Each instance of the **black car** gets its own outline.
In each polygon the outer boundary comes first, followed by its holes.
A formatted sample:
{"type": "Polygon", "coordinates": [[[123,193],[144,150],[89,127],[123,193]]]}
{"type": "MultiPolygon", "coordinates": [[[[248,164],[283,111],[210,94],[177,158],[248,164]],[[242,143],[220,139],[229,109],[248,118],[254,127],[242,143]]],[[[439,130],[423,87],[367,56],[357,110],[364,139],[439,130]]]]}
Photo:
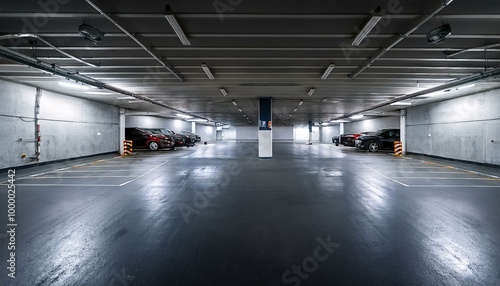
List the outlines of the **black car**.
{"type": "Polygon", "coordinates": [[[370,134],[358,137],[355,142],[355,148],[362,150],[367,150],[371,152],[376,152],[382,149],[386,149],[389,150],[394,148],[394,142],[400,140],[400,129],[383,129],[374,133],[370,133],[370,134]]]}
{"type": "Polygon", "coordinates": [[[357,138],[364,135],[367,135],[371,132],[363,132],[359,133],[347,134],[342,134],[339,136],[337,138],[337,142],[335,142],[335,139],[336,137],[332,137],[332,141],[337,147],[340,144],[344,146],[348,146],[353,147],[355,146],[355,142],[357,138]]]}
{"type": "Polygon", "coordinates": [[[192,138],[193,141],[194,139],[194,142],[201,142],[201,137],[194,133],[187,131],[183,130],[182,133],[183,134],[192,138]]]}
{"type": "Polygon", "coordinates": [[[332,139],[332,143],[336,144],[335,145],[335,146],[339,146],[339,136],[333,136],[332,139]]]}

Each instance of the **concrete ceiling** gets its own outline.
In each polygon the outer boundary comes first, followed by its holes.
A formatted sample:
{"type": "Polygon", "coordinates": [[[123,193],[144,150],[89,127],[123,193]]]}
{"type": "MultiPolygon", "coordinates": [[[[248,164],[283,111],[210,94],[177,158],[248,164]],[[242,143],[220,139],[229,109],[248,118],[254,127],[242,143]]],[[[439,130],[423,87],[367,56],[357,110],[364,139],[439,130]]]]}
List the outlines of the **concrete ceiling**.
{"type": "MultiPolygon", "coordinates": [[[[500,67],[500,46],[487,49],[476,49],[451,57],[445,56],[444,51],[458,51],[500,43],[500,1],[484,0],[455,0],[377,60],[354,79],[349,78],[399,36],[408,32],[422,19],[443,4],[442,0],[423,1],[397,0],[375,1],[318,1],[277,1],[219,0],[161,1],[153,0],[91,1],[135,37],[183,80],[178,79],[132,39],[84,0],[54,0],[44,2],[2,1],[0,13],[0,35],[23,33],[35,34],[40,38],[2,39],[0,46],[78,75],[82,75],[165,106],[122,99],[125,95],[98,89],[76,90],[58,85],[65,79],[12,60],[0,58],[0,77],[68,94],[100,101],[139,111],[158,112],[171,117],[180,111],[212,121],[237,125],[250,124],[241,113],[246,114],[255,126],[258,116],[258,97],[274,97],[273,125],[305,123],[309,120],[325,122],[378,106],[372,113],[398,111],[398,106],[379,107],[398,97],[435,87],[500,67]],[[351,46],[353,39],[371,17],[370,13],[380,6],[385,15],[359,47],[351,46]],[[443,24],[452,26],[452,35],[440,45],[427,44],[426,32],[443,24]],[[164,16],[165,4],[169,5],[192,45],[183,45],[164,16]],[[80,36],[77,29],[83,22],[105,32],[104,40],[96,45],[80,36]],[[54,50],[48,43],[73,56],[99,67],[86,65],[54,50]],[[331,74],[325,81],[320,78],[330,64],[336,64],[331,74]],[[207,64],[216,79],[210,80],[200,67],[207,64]],[[224,88],[229,95],[223,96],[219,88],[224,88]],[[53,3],[46,7],[36,3],[53,3]],[[315,94],[307,96],[312,87],[315,94]]],[[[431,102],[498,87],[500,83],[495,76],[477,82],[475,87],[467,91],[452,90],[432,97],[420,96],[412,99],[414,105],[431,102]]]]}

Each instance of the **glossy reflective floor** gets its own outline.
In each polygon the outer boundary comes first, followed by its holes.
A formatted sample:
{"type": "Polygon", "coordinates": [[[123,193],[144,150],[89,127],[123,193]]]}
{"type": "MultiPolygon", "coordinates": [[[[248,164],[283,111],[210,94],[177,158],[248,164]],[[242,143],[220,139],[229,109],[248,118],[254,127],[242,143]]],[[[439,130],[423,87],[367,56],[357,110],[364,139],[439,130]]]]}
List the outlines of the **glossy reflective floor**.
{"type": "MultiPolygon", "coordinates": [[[[219,143],[176,151],[144,152],[125,158],[105,156],[22,170],[17,172],[17,271],[15,280],[7,277],[7,239],[0,236],[0,285],[332,285],[500,285],[500,170],[426,159],[396,158],[386,153],[373,154],[330,145],[274,144],[274,159],[258,159],[256,143],[219,143]]],[[[5,234],[7,221],[7,192],[5,186],[0,186],[0,230],[5,234]]]]}

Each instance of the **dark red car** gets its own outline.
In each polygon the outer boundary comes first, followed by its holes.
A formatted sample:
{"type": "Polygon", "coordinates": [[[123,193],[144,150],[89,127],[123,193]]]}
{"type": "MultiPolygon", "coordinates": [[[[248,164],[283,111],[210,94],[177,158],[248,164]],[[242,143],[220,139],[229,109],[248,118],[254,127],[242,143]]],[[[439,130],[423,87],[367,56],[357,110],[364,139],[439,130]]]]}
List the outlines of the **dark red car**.
{"type": "Polygon", "coordinates": [[[130,140],[133,141],[133,148],[148,148],[151,150],[155,151],[161,148],[174,148],[175,144],[174,140],[169,136],[164,135],[156,133],[150,130],[141,128],[125,128],[125,136],[126,140],[130,140]]]}

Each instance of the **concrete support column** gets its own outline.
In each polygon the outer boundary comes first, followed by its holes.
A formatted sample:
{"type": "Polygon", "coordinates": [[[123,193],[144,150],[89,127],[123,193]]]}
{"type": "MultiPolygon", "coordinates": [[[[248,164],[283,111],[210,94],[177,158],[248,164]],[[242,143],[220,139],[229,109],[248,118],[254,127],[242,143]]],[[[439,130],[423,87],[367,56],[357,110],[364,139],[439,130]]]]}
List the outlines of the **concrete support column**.
{"type": "Polygon", "coordinates": [[[273,154],[272,141],[273,140],[272,133],[272,98],[260,98],[259,101],[259,158],[272,158],[273,154]]]}
{"type": "Polygon", "coordinates": [[[194,133],[196,133],[196,122],[192,122],[191,132],[194,133]]]}
{"type": "Polygon", "coordinates": [[[345,133],[345,130],[344,123],[340,123],[340,126],[339,137],[340,135],[345,133]]]}
{"type": "Polygon", "coordinates": [[[125,110],[121,108],[119,112],[120,112],[119,132],[119,141],[120,151],[120,155],[124,156],[124,147],[123,143],[125,139],[125,110]]]}
{"type": "Polygon", "coordinates": [[[407,147],[406,124],[407,120],[407,114],[406,110],[401,110],[400,123],[400,140],[402,143],[402,149],[403,155],[406,155],[407,147]]]}
{"type": "Polygon", "coordinates": [[[308,145],[312,145],[313,137],[313,122],[311,121],[309,121],[309,127],[308,125],[309,131],[309,138],[308,145]]]}

